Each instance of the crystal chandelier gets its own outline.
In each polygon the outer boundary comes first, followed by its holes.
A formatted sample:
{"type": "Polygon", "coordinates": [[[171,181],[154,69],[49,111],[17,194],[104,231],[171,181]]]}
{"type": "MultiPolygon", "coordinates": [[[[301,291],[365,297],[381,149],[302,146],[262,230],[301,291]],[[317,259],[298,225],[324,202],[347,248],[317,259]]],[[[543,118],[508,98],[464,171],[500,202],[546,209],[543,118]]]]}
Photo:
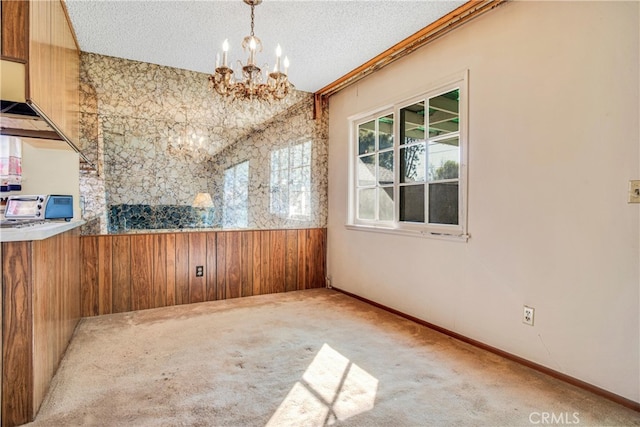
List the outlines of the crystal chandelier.
{"type": "Polygon", "coordinates": [[[269,101],[283,99],[294,87],[289,81],[287,77],[289,62],[286,56],[283,61],[284,71],[281,67],[281,60],[282,50],[278,44],[276,51],[276,62],[272,72],[268,72],[268,64],[264,66],[264,73],[256,63],[256,52],[262,52],[262,41],[254,35],[254,8],[262,2],[262,0],[242,0],[251,7],[251,34],[243,39],[242,48],[249,56],[246,64],[239,62],[242,72],[242,80],[236,80],[233,69],[227,64],[227,55],[229,48],[228,39],[223,42],[222,64],[218,53],[216,57],[216,65],[215,72],[209,78],[211,87],[219,94],[223,96],[231,96],[235,99],[255,99],[269,101]]]}

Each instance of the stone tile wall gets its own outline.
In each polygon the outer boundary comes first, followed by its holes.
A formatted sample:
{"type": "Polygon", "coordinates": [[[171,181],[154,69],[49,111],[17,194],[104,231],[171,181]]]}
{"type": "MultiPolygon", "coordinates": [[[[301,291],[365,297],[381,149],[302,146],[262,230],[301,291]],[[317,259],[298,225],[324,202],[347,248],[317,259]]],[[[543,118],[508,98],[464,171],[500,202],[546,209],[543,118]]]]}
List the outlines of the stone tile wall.
{"type": "Polygon", "coordinates": [[[190,219],[193,211],[190,207],[196,194],[202,192],[210,192],[214,201],[206,227],[223,226],[223,214],[231,196],[224,194],[225,170],[239,162],[249,160],[246,211],[248,228],[326,227],[327,195],[327,120],[320,122],[313,119],[313,94],[296,91],[282,102],[236,101],[220,98],[209,89],[206,74],[87,53],[81,55],[81,149],[98,166],[96,171],[83,172],[81,178],[81,194],[85,220],[92,222],[91,232],[117,232],[125,224],[142,224],[157,228],[181,228],[189,224],[200,225],[190,219]],[[271,196],[269,189],[270,151],[297,141],[311,141],[312,153],[310,180],[311,208],[303,221],[271,214],[269,209],[271,196]]]}

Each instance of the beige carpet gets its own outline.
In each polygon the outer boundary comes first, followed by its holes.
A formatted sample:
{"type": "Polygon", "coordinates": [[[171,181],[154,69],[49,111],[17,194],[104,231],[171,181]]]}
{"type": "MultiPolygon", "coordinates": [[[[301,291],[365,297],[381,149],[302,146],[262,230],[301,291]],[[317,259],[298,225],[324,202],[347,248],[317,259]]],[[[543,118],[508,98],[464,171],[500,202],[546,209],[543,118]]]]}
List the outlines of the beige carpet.
{"type": "Polygon", "coordinates": [[[150,310],[85,319],[80,324],[34,424],[38,426],[292,426],[337,425],[370,426],[497,426],[558,425],[640,425],[640,414],[616,404],[353,299],[335,291],[320,289],[150,310]]]}

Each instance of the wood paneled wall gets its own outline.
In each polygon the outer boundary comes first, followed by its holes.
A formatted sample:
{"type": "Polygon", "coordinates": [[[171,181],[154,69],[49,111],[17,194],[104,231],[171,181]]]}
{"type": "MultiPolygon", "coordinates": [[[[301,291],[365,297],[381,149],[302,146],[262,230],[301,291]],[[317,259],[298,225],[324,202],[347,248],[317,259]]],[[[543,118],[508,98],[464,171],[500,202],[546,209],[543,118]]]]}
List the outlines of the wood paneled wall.
{"type": "Polygon", "coordinates": [[[79,231],[75,229],[41,241],[13,242],[2,243],[2,286],[3,290],[2,331],[2,426],[11,426],[23,424],[32,420],[40,405],[80,317],[80,240],[79,231]]]}
{"type": "Polygon", "coordinates": [[[177,233],[88,236],[81,236],[81,316],[91,316],[159,307],[321,287],[325,287],[326,229],[299,229],[293,230],[225,231],[215,232],[181,232],[177,233]],[[196,266],[203,266],[202,277],[196,276],[196,266]]]}

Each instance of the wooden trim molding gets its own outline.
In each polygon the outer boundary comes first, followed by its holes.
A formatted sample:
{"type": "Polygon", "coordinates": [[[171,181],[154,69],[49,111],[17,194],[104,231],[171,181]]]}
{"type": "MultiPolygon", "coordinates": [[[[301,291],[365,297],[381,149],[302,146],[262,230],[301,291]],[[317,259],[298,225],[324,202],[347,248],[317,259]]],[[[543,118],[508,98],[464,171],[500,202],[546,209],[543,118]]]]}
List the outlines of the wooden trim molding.
{"type": "Polygon", "coordinates": [[[320,98],[326,100],[332,95],[374,72],[392,63],[469,21],[502,4],[508,0],[471,0],[429,25],[400,42],[343,76],[314,93],[317,106],[320,98]]]}
{"type": "Polygon", "coordinates": [[[629,399],[581,380],[520,357],[484,343],[423,320],[368,299],[341,289],[333,287],[332,289],[371,305],[451,337],[520,364],[537,371],[612,401],[633,410],[640,412],[640,403],[629,399]]]}
{"type": "Polygon", "coordinates": [[[69,15],[65,0],[60,0],[61,5],[62,3],[62,8],[68,25],[77,51],[79,52],[81,51],[73,25],[69,15]]]}

